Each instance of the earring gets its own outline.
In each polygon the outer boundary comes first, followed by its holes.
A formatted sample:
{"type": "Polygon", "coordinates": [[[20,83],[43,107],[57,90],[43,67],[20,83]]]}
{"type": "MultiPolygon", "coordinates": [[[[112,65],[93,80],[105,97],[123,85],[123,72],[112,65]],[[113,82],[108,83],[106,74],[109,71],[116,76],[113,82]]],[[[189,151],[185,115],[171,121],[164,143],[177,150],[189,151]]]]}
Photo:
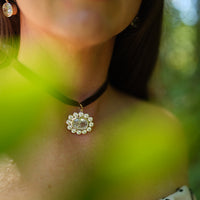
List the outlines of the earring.
{"type": "Polygon", "coordinates": [[[133,20],[130,25],[134,28],[138,28],[139,26],[140,21],[140,17],[136,16],[133,20]]]}
{"type": "Polygon", "coordinates": [[[6,17],[10,17],[17,14],[17,6],[15,4],[7,2],[9,1],[7,0],[6,0],[6,4],[5,2],[2,7],[3,13],[6,17]]]}

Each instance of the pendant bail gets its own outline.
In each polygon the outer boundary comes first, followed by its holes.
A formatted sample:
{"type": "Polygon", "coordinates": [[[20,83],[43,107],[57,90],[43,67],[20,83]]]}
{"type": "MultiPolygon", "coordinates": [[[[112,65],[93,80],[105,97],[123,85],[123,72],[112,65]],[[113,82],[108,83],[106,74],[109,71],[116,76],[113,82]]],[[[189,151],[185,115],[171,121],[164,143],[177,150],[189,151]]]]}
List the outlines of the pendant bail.
{"type": "Polygon", "coordinates": [[[80,112],[83,112],[83,105],[80,103],[79,102],[80,106],[80,112]]]}

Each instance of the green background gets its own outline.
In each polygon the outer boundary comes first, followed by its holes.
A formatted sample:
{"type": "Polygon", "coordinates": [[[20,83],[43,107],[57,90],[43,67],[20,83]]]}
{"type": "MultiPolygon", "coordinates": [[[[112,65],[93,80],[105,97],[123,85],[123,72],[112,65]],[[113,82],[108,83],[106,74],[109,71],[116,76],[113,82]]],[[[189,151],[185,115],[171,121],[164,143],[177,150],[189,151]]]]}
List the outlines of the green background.
{"type": "Polygon", "coordinates": [[[200,1],[196,0],[166,0],[165,3],[163,27],[163,32],[159,58],[156,70],[152,79],[151,87],[155,90],[152,95],[153,100],[173,112],[179,119],[183,125],[186,131],[188,140],[190,147],[190,169],[189,173],[190,181],[190,186],[195,193],[198,199],[200,199],[200,132],[199,128],[200,120],[200,1]]]}

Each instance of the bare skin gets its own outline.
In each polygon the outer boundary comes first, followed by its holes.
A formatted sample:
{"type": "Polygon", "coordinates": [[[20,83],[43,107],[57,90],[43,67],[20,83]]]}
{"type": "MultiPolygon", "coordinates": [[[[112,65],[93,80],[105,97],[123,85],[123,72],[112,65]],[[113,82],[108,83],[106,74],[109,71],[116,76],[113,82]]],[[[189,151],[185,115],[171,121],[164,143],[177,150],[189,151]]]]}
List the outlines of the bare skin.
{"type": "Polygon", "coordinates": [[[16,190],[8,188],[9,194],[5,194],[7,199],[12,200],[18,194],[21,199],[31,199],[52,200],[59,198],[78,199],[85,197],[92,186],[97,190],[93,197],[95,199],[109,199],[113,198],[121,200],[125,198],[130,200],[139,198],[143,200],[150,199],[158,199],[166,196],[174,192],[176,188],[187,184],[186,162],[185,158],[186,152],[184,142],[183,134],[178,122],[168,111],[137,99],[125,95],[114,89],[110,89],[98,100],[104,102],[98,109],[102,111],[97,115],[97,125],[92,133],[84,136],[75,136],[65,130],[63,126],[62,111],[57,104],[55,107],[54,100],[50,98],[44,112],[44,116],[45,122],[28,133],[30,136],[20,148],[13,150],[12,157],[17,164],[21,177],[20,182],[16,182],[16,190]],[[110,183],[103,186],[103,193],[97,184],[101,178],[97,175],[105,171],[104,167],[112,165],[118,170],[118,162],[129,163],[132,159],[134,164],[126,170],[122,168],[122,175],[118,179],[118,172],[114,173],[116,177],[116,184],[108,181],[114,177],[109,175],[113,170],[112,168],[105,172],[105,177],[109,180],[104,183],[110,183]],[[119,149],[126,152],[128,147],[128,153],[125,158],[118,159],[119,149]],[[123,123],[120,125],[122,115],[125,121],[129,121],[133,126],[126,127],[123,123]],[[161,150],[158,143],[163,144],[161,150]],[[145,163],[140,163],[141,157],[145,163]],[[54,124],[48,123],[54,120],[54,124]],[[138,139],[138,134],[142,136],[138,139]],[[152,138],[150,143],[148,138],[152,138]],[[149,159],[151,153],[153,157],[149,159]],[[129,177],[125,177],[127,172],[129,177]],[[14,195],[9,198],[10,194],[14,195]],[[137,149],[133,148],[137,145],[137,149]],[[111,163],[107,162],[111,159],[111,163]],[[138,142],[141,143],[138,147],[138,142]]]}
{"type": "MultiPolygon", "coordinates": [[[[184,139],[180,140],[182,132],[178,122],[173,116],[163,109],[129,96],[109,86],[105,93],[93,103],[86,107],[84,111],[95,117],[95,128],[91,134],[79,136],[74,135],[67,131],[63,125],[68,114],[75,111],[74,107],[65,105],[49,96],[44,96],[45,104],[42,111],[44,122],[30,130],[29,137],[20,148],[14,150],[12,154],[22,176],[21,182],[17,184],[18,191],[14,192],[14,196],[21,195],[25,192],[25,199],[29,200],[27,196],[31,199],[45,200],[64,199],[88,199],[90,188],[94,189],[93,199],[139,199],[143,200],[150,199],[159,199],[173,192],[178,187],[187,184],[186,167],[186,160],[180,153],[185,152],[184,139]],[[147,138],[153,138],[149,147],[157,160],[148,161],[150,154],[140,154],[145,148],[144,144],[149,144],[147,138]],[[160,148],[155,139],[157,133],[162,136],[159,143],[163,144],[164,150],[169,149],[161,155],[154,152],[160,152],[160,148]],[[128,153],[121,157],[119,149],[124,147],[128,153]],[[178,142],[181,148],[174,149],[170,148],[178,142]],[[108,185],[97,185],[105,178],[108,185]],[[122,162],[127,163],[127,169],[120,168],[122,162]],[[121,176],[109,167],[113,165],[113,169],[119,169],[121,176]],[[140,140],[145,142],[137,146],[140,140]],[[141,163],[140,157],[146,160],[141,163]],[[138,139],[138,135],[145,136],[138,139]],[[141,169],[134,167],[141,165],[141,169]],[[120,119],[122,115],[124,120],[120,119]],[[162,160],[163,156],[167,158],[162,160]],[[132,159],[134,164],[130,163],[132,159]],[[126,126],[123,121],[127,122],[126,126]]],[[[142,0],[127,0],[126,4],[121,0],[115,2],[109,1],[88,1],[80,0],[72,1],[66,0],[64,5],[59,1],[43,0],[39,12],[37,7],[40,0],[18,0],[17,2],[21,10],[21,39],[18,59],[30,68],[51,81],[67,96],[80,101],[91,95],[105,80],[113,50],[116,35],[128,26],[138,11],[142,0]],[[66,12],[60,12],[61,7],[66,12]],[[60,19],[71,19],[65,21],[60,19]]],[[[28,84],[20,75],[13,71],[14,76],[25,84],[28,84]]],[[[13,198],[6,195],[9,200],[13,198]]]]}

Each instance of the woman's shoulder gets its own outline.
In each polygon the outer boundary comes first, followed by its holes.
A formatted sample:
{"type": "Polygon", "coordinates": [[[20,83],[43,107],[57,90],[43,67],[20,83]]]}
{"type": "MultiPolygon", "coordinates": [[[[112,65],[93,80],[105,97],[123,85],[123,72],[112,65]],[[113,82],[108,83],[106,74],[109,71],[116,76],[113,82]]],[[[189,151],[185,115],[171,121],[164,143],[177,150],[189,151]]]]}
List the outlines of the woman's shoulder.
{"type": "Polygon", "coordinates": [[[172,193],[177,188],[187,184],[187,142],[183,126],[178,118],[173,113],[162,107],[151,102],[127,95],[123,93],[116,91],[114,107],[117,107],[117,114],[115,114],[117,120],[112,124],[115,129],[115,134],[119,138],[121,145],[124,139],[124,146],[129,147],[127,144],[129,140],[131,144],[129,151],[130,153],[132,149],[137,152],[138,158],[143,159],[145,164],[144,165],[149,167],[143,169],[143,174],[148,173],[156,175],[160,174],[158,178],[155,182],[157,190],[156,194],[153,188],[151,196],[155,197],[166,196],[172,193]],[[123,138],[121,133],[123,130],[123,138]],[[116,124],[118,125],[116,131],[116,124]]]}
{"type": "Polygon", "coordinates": [[[176,115],[167,109],[151,101],[147,101],[121,92],[113,87],[114,93],[114,98],[115,100],[113,104],[120,112],[120,113],[124,113],[125,117],[128,114],[130,120],[141,122],[145,123],[146,125],[151,124],[152,129],[154,124],[157,128],[163,126],[163,128],[168,125],[168,128],[183,130],[182,125],[180,121],[176,116],[176,115]]]}
{"type": "MultiPolygon", "coordinates": [[[[148,102],[116,91],[116,94],[113,95],[112,103],[108,104],[113,106],[115,112],[111,118],[114,119],[112,123],[108,122],[109,134],[105,134],[109,145],[108,149],[112,146],[112,152],[116,153],[108,158],[112,157],[111,161],[113,161],[116,155],[116,162],[119,161],[123,163],[129,163],[129,169],[131,164],[133,170],[137,175],[138,179],[132,179],[139,184],[134,185],[136,189],[136,199],[159,199],[173,193],[177,188],[188,184],[187,175],[187,144],[182,126],[176,116],[166,109],[151,102],[148,102]],[[112,132],[109,130],[115,130],[112,132]],[[124,154],[120,152],[125,152],[124,154]]],[[[115,164],[115,170],[119,165],[115,164]]],[[[110,151],[106,151],[107,155],[110,151]]]]}
{"type": "Polygon", "coordinates": [[[155,121],[159,122],[159,124],[155,123],[158,125],[156,126],[163,125],[167,125],[172,127],[173,128],[178,128],[183,130],[182,128],[182,124],[180,120],[173,112],[162,106],[157,104],[156,103],[152,101],[148,101],[140,99],[133,97],[133,105],[132,109],[134,110],[134,109],[138,112],[139,112],[143,113],[143,117],[153,122],[157,122],[155,121]]]}

